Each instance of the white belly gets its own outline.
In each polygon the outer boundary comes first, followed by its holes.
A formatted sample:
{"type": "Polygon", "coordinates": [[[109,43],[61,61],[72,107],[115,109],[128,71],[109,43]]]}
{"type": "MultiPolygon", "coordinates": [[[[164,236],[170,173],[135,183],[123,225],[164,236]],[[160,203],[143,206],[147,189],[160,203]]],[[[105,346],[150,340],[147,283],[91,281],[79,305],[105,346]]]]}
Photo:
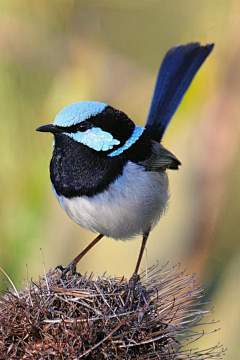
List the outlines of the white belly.
{"type": "Polygon", "coordinates": [[[62,208],[64,209],[71,219],[84,228],[97,233],[100,233],[108,237],[124,240],[151,230],[159,220],[165,209],[168,199],[168,180],[166,172],[151,172],[145,171],[143,167],[135,164],[129,161],[125,167],[122,175],[103,192],[91,197],[83,196],[69,199],[55,194],[62,208]]]}

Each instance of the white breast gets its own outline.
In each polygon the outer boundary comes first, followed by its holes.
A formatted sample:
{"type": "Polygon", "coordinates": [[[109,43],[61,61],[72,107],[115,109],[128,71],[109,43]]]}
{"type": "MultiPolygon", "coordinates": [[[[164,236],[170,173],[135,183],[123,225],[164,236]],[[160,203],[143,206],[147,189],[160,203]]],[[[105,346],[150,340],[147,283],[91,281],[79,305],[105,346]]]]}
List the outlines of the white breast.
{"type": "Polygon", "coordinates": [[[117,239],[125,240],[148,231],[152,229],[159,220],[165,209],[168,199],[168,180],[166,172],[151,172],[147,171],[141,166],[133,163],[129,161],[125,167],[122,175],[103,192],[91,197],[83,196],[69,199],[62,196],[58,196],[54,190],[54,192],[62,208],[64,209],[71,219],[84,228],[103,235],[117,239]]]}

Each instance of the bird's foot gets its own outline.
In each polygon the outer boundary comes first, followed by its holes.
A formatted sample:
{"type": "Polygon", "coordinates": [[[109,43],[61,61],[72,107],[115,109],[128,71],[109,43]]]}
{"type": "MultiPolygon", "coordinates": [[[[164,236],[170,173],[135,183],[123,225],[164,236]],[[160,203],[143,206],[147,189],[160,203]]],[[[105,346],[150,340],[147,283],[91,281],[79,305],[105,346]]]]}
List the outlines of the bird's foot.
{"type": "Polygon", "coordinates": [[[76,270],[76,264],[73,262],[71,262],[67,267],[63,267],[62,265],[57,266],[56,269],[58,269],[62,272],[61,277],[63,279],[65,279],[67,274],[77,275],[78,276],[83,276],[78,272],[76,270]]]}
{"type": "Polygon", "coordinates": [[[126,306],[130,306],[128,305],[134,300],[135,294],[135,289],[137,284],[140,280],[140,276],[135,273],[134,273],[130,279],[129,282],[129,287],[126,302],[126,306]]]}
{"type": "Polygon", "coordinates": [[[134,273],[130,279],[129,282],[129,288],[133,290],[135,289],[136,284],[140,281],[140,277],[139,275],[134,273]]]}

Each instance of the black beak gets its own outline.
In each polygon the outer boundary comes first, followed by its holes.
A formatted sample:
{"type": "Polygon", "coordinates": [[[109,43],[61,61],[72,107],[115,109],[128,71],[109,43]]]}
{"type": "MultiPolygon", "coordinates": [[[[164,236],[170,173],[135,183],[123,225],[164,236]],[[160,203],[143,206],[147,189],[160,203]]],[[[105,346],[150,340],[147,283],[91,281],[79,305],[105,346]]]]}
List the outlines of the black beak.
{"type": "Polygon", "coordinates": [[[58,133],[64,132],[63,131],[63,130],[52,124],[48,124],[50,125],[45,125],[40,127],[36,129],[36,131],[43,132],[58,133]]]}

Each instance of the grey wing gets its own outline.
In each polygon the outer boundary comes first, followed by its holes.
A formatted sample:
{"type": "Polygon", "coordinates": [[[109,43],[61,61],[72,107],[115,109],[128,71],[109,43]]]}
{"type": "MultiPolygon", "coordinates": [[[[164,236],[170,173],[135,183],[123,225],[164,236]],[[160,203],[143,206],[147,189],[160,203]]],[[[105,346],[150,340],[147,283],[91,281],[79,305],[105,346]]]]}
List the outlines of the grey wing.
{"type": "Polygon", "coordinates": [[[151,156],[144,160],[145,161],[138,162],[138,164],[144,166],[146,170],[151,171],[164,171],[167,169],[173,169],[177,170],[181,163],[173,154],[161,145],[158,143],[152,140],[152,151],[151,156]]]}

